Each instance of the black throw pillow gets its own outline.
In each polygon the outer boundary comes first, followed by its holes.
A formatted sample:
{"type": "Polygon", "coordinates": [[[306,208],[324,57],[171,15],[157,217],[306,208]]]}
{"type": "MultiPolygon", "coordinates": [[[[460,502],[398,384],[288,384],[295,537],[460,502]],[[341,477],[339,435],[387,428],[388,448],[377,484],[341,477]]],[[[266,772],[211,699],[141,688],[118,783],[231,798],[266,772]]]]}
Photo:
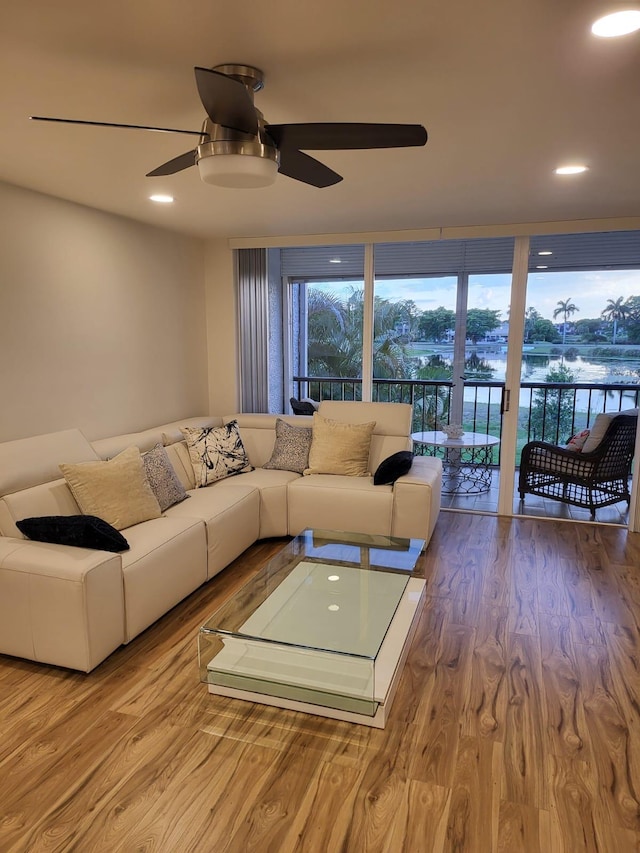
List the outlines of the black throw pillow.
{"type": "Polygon", "coordinates": [[[129,550],[130,546],[122,534],[104,520],[92,515],[73,515],[71,516],[49,516],[28,518],[15,522],[18,529],[31,540],[56,544],[60,544],[106,551],[115,552],[129,550]]]}
{"type": "Polygon", "coordinates": [[[391,484],[395,482],[399,477],[409,472],[411,468],[414,455],[411,451],[400,451],[393,454],[382,461],[378,467],[374,475],[374,485],[391,484]]]}

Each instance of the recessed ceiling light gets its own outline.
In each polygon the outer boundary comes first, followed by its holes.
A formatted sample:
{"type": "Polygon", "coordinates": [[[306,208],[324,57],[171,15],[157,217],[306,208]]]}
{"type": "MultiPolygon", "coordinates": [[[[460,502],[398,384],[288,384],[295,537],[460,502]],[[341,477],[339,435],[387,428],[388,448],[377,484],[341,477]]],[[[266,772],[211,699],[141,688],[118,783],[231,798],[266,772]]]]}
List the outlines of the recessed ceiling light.
{"type": "Polygon", "coordinates": [[[329,605],[327,609],[332,612],[336,612],[340,609],[339,605],[331,604],[333,605],[329,605]]]}
{"type": "Polygon", "coordinates": [[[595,36],[606,38],[615,37],[628,34],[640,29],[640,10],[636,9],[627,9],[606,15],[596,20],[592,26],[591,31],[595,36]]]}
{"type": "Polygon", "coordinates": [[[165,204],[173,203],[174,197],[167,195],[160,194],[156,194],[149,197],[151,201],[158,203],[165,204]]]}
{"type": "Polygon", "coordinates": [[[555,169],[555,174],[562,175],[570,175],[579,174],[585,172],[589,168],[585,165],[579,164],[573,164],[559,167],[555,169]]]}
{"type": "Polygon", "coordinates": [[[543,251],[539,251],[538,254],[540,256],[549,256],[553,254],[552,251],[548,250],[541,250],[543,251]]]}
{"type": "Polygon", "coordinates": [[[548,266],[546,265],[536,265],[536,269],[548,269],[548,266]]]}
{"type": "Polygon", "coordinates": [[[342,263],[341,259],[339,258],[331,258],[330,260],[329,258],[329,263],[335,264],[339,264],[342,263]]]}
{"type": "Polygon", "coordinates": [[[335,582],[339,580],[341,578],[337,575],[331,575],[327,577],[330,582],[335,582]]]}

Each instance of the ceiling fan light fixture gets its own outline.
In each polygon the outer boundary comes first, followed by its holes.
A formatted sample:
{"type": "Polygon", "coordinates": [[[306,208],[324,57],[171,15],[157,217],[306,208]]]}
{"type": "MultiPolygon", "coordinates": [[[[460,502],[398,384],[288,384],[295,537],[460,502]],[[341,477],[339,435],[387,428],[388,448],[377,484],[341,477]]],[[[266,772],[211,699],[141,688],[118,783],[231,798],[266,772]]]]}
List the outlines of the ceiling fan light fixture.
{"type": "Polygon", "coordinates": [[[595,21],[592,26],[591,31],[594,35],[603,38],[610,38],[625,35],[636,31],[640,29],[640,9],[624,9],[606,15],[595,21]]]}
{"type": "Polygon", "coordinates": [[[278,154],[275,148],[258,142],[213,141],[199,145],[197,163],[201,180],[205,183],[223,187],[240,188],[259,188],[273,185],[278,174],[278,154]]]}

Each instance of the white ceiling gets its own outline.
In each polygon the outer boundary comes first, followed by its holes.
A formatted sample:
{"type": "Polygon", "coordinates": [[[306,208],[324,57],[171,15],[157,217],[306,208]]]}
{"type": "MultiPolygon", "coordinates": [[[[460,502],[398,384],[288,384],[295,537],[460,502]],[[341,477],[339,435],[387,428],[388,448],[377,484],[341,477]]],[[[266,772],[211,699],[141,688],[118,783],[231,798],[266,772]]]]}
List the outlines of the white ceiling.
{"type": "Polygon", "coordinates": [[[0,179],[84,204],[198,236],[276,236],[629,216],[640,215],[640,108],[640,32],[613,41],[591,36],[590,23],[607,5],[607,0],[460,0],[446,3],[441,0],[323,0],[272,0],[263,4],[192,0],[112,0],[100,4],[83,0],[35,0],[4,4],[0,34],[0,90],[1,96],[0,179]],[[255,100],[269,123],[324,121],[404,122],[425,124],[430,136],[425,148],[318,153],[317,157],[344,176],[342,184],[320,190],[279,175],[275,186],[256,190],[219,189],[200,182],[196,168],[165,178],[144,178],[147,171],[192,147],[192,137],[144,132],[28,122],[29,114],[198,129],[204,117],[193,78],[193,65],[211,66],[226,62],[252,64],[264,70],[266,84],[255,100]],[[556,165],[577,160],[590,164],[589,173],[571,178],[554,176],[556,165]],[[147,200],[151,192],[170,192],[176,200],[173,206],[157,206],[147,200]]]}

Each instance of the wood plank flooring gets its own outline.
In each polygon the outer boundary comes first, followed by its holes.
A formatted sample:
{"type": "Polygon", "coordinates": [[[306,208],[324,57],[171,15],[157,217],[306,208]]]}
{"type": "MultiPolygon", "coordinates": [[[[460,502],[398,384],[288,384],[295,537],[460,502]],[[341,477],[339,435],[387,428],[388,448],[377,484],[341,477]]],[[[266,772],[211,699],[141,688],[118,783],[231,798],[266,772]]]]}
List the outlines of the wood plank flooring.
{"type": "Polygon", "coordinates": [[[283,545],[281,540],[257,544],[219,576],[87,676],[0,656],[0,852],[22,853],[39,851],[201,853],[454,853],[639,853],[640,841],[640,536],[612,527],[442,512],[424,561],[428,597],[385,731],[212,696],[198,682],[195,641],[199,624],[283,545]]]}

